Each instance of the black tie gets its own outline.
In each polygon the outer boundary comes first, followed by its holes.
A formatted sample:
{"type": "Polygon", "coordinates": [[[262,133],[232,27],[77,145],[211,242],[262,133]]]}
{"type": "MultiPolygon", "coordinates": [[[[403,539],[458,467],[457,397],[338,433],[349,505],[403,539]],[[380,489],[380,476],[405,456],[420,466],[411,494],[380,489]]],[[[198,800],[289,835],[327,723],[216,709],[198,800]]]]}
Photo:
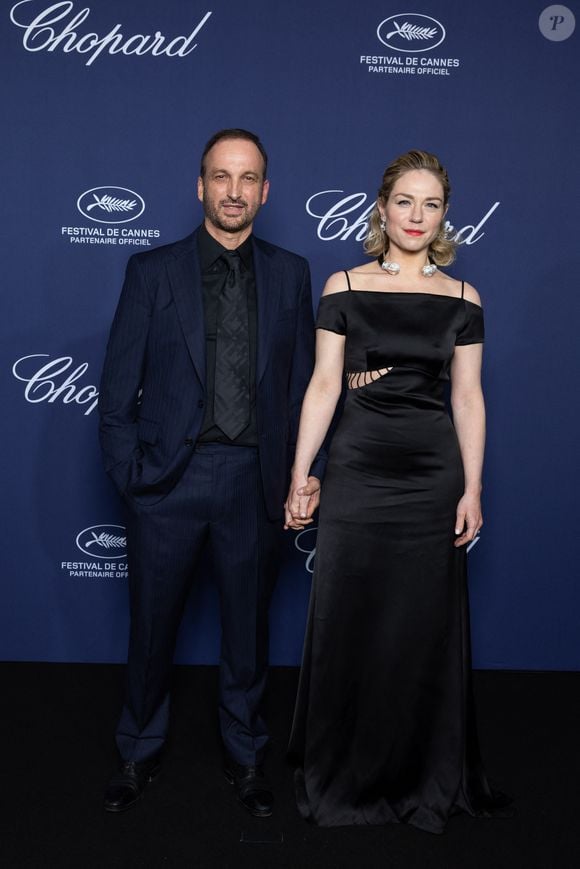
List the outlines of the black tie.
{"type": "Polygon", "coordinates": [[[238,253],[228,251],[221,256],[229,268],[219,300],[217,323],[214,410],[214,421],[232,441],[249,425],[250,413],[249,390],[249,337],[247,291],[246,280],[240,269],[241,261],[238,253]]]}

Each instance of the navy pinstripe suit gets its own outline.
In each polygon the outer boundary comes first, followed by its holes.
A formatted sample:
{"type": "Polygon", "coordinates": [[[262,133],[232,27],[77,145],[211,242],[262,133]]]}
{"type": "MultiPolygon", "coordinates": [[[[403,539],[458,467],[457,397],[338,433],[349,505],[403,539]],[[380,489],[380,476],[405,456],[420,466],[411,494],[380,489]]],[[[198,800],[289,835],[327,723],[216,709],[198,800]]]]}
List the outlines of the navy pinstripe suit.
{"type": "MultiPolygon", "coordinates": [[[[196,231],[184,240],[131,257],[109,339],[100,390],[100,436],[106,469],[126,502],[131,600],[131,633],[128,662],[127,693],[116,740],[124,760],[144,760],[158,752],[166,737],[168,714],[168,685],[176,635],[198,557],[203,546],[209,544],[220,597],[222,636],[220,671],[220,727],[226,750],[241,765],[259,764],[268,737],[259,709],[265,681],[268,643],[267,610],[276,573],[283,509],[302,399],[312,370],[314,336],[309,268],[304,258],[252,237],[258,316],[256,379],[258,448],[195,444],[205,413],[205,337],[202,286],[196,231]]],[[[321,458],[311,472],[321,477],[321,458]]]]}

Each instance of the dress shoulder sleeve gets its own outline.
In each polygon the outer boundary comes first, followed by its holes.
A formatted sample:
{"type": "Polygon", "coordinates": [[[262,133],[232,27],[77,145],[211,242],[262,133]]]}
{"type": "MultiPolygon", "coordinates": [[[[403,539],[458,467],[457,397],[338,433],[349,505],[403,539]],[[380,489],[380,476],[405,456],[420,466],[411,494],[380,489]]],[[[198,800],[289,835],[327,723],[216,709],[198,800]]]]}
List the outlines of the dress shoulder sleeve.
{"type": "Polygon", "coordinates": [[[323,329],[334,332],[340,335],[346,335],[346,322],[345,297],[349,294],[343,293],[333,293],[322,297],[319,303],[316,325],[316,329],[323,329]]]}
{"type": "Polygon", "coordinates": [[[463,323],[457,334],[455,345],[464,345],[480,343],[484,343],[484,324],[483,309],[479,306],[466,300],[465,305],[465,315],[463,323]]]}

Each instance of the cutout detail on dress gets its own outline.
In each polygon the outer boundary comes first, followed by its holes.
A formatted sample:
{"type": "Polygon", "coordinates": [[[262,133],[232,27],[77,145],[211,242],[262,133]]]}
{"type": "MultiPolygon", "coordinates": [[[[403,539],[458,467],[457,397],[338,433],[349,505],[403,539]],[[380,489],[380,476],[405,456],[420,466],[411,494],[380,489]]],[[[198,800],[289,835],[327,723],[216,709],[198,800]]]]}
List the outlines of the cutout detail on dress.
{"type": "Polygon", "coordinates": [[[391,366],[371,371],[351,372],[347,371],[346,373],[347,385],[349,389],[355,389],[372,383],[380,379],[391,371],[394,366],[391,366]]]}

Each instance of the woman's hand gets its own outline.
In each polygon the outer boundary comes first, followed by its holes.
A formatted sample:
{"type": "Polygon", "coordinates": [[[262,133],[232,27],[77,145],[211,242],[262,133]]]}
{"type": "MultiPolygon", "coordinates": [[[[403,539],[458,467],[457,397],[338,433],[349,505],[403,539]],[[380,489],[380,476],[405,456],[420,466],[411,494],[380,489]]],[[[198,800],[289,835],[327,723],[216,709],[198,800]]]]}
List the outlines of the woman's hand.
{"type": "Polygon", "coordinates": [[[312,516],[319,504],[320,496],[320,480],[316,477],[310,476],[305,479],[292,480],[288,496],[284,506],[285,510],[285,520],[284,529],[300,530],[313,521],[312,516]]]}
{"type": "Polygon", "coordinates": [[[455,534],[458,535],[454,543],[454,547],[459,547],[474,540],[483,523],[481,508],[481,501],[479,495],[466,492],[459,501],[456,514],[455,534]]]}

